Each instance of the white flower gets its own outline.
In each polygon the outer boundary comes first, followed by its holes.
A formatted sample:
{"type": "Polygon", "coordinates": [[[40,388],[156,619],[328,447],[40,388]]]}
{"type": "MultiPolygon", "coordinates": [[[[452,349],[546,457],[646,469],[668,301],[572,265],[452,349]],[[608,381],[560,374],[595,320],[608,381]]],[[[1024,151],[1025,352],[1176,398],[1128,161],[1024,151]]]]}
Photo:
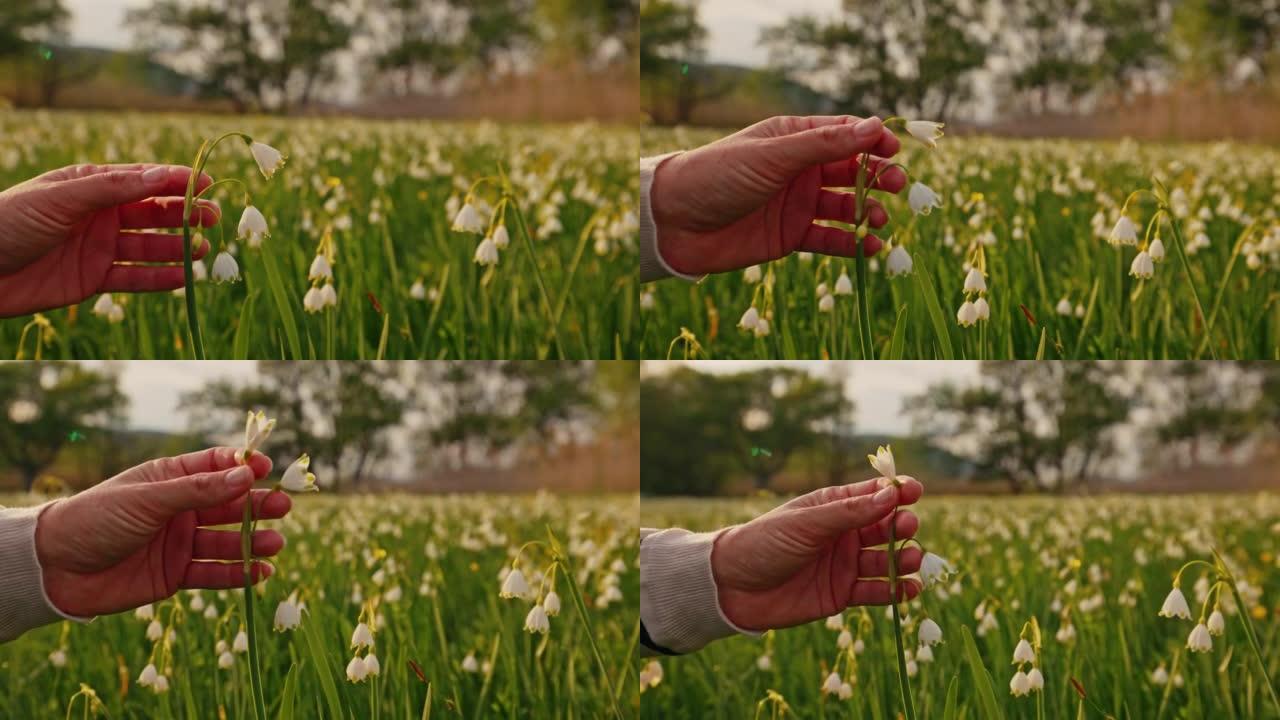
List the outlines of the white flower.
{"type": "Polygon", "coordinates": [[[825,694],[836,694],[839,692],[842,681],[839,675],[834,671],[832,671],[825,680],[822,687],[822,692],[825,694]]]}
{"type": "Polygon", "coordinates": [[[664,676],[664,672],[660,663],[655,659],[648,662],[641,671],[640,676],[641,689],[656,687],[660,684],[664,676]]]}
{"type": "Polygon", "coordinates": [[[1031,687],[1030,680],[1024,671],[1018,670],[1010,681],[1010,689],[1013,696],[1024,696],[1030,693],[1031,687]]]}
{"type": "Polygon", "coordinates": [[[256,413],[250,412],[247,415],[244,447],[235,453],[237,461],[242,463],[266,441],[276,425],[276,420],[267,418],[261,410],[256,413]]]}
{"type": "Polygon", "coordinates": [[[1149,244],[1148,252],[1152,259],[1157,263],[1163,260],[1165,256],[1165,248],[1163,242],[1157,237],[1149,244]]]}
{"type": "Polygon", "coordinates": [[[482,218],[471,202],[466,202],[459,211],[453,220],[452,229],[458,232],[466,232],[476,234],[482,234],[485,229],[485,224],[482,218]]]}
{"type": "Polygon", "coordinates": [[[234,653],[241,654],[247,653],[249,649],[248,638],[246,633],[244,630],[240,630],[235,637],[232,644],[232,650],[234,653]]]}
{"type": "Polygon", "coordinates": [[[380,663],[377,657],[373,652],[369,652],[364,659],[364,663],[367,676],[372,677],[380,674],[380,663]]]}
{"type": "Polygon", "coordinates": [[[1188,637],[1187,644],[1188,649],[1194,652],[1209,652],[1212,648],[1212,641],[1210,633],[1205,623],[1201,622],[1195,626],[1188,637]]]}
{"type": "Polygon", "coordinates": [[[110,294],[101,294],[92,308],[92,314],[102,317],[108,317],[116,306],[110,294]]]}
{"type": "Polygon", "coordinates": [[[853,694],[853,687],[847,682],[842,682],[837,693],[838,698],[842,700],[847,700],[851,698],[853,694]]]}
{"type": "Polygon", "coordinates": [[[522,572],[517,568],[513,567],[504,580],[500,593],[500,597],[509,599],[512,598],[525,598],[531,594],[531,589],[526,580],[522,572]]]}
{"type": "Polygon", "coordinates": [[[767,672],[772,669],[772,661],[771,656],[767,654],[763,654],[757,658],[756,665],[759,670],[767,672]]]}
{"type": "Polygon", "coordinates": [[[284,165],[287,158],[274,148],[263,143],[254,141],[250,145],[250,151],[254,159],[265,178],[270,179],[278,169],[284,165]]]}
{"type": "Polygon", "coordinates": [[[893,247],[888,256],[886,264],[886,274],[891,277],[902,275],[911,274],[913,267],[913,260],[903,246],[897,245],[893,247]]]}
{"type": "Polygon", "coordinates": [[[842,271],[842,272],[836,282],[834,293],[837,295],[849,295],[853,294],[853,288],[852,283],[847,273],[842,271]]]}
{"type": "Polygon", "coordinates": [[[473,673],[480,671],[479,665],[473,653],[468,653],[461,663],[461,668],[464,672],[473,673]]]}
{"type": "Polygon", "coordinates": [[[509,233],[505,225],[498,225],[495,229],[492,236],[494,244],[498,249],[506,249],[510,243],[510,238],[509,233]]]}
{"type": "Polygon", "coordinates": [[[346,668],[346,674],[349,681],[355,683],[363,681],[367,675],[367,671],[364,660],[357,655],[351,659],[346,668]]]}
{"type": "Polygon", "coordinates": [[[821,296],[818,305],[818,310],[825,313],[832,312],[834,308],[835,303],[833,295],[827,294],[821,296]]]}
{"type": "Polygon", "coordinates": [[[484,238],[477,247],[474,256],[474,261],[483,266],[492,266],[498,264],[499,260],[499,253],[498,248],[492,238],[484,238]]]}
{"type": "Polygon", "coordinates": [[[916,660],[921,663],[931,663],[934,659],[933,651],[929,645],[920,645],[917,649],[915,657],[916,660]]]}
{"type": "Polygon", "coordinates": [[[978,297],[973,304],[975,316],[975,320],[988,320],[990,315],[990,309],[987,300],[983,297],[978,297]]]}
{"type": "Polygon", "coordinates": [[[1038,691],[1043,689],[1044,683],[1043,675],[1038,667],[1033,667],[1027,674],[1031,691],[1038,691]]]}
{"type": "Polygon", "coordinates": [[[544,600],[543,605],[547,615],[551,617],[557,616],[561,609],[561,603],[558,594],[553,590],[547,594],[544,600]]]}
{"type": "Polygon", "coordinates": [[[884,478],[891,484],[898,485],[895,460],[890,446],[879,446],[875,455],[867,455],[868,459],[872,467],[884,478]]]}
{"type": "Polygon", "coordinates": [[[840,649],[844,649],[850,647],[853,641],[853,637],[851,632],[847,628],[843,628],[840,633],[837,639],[837,647],[840,649]]]}
{"type": "Polygon", "coordinates": [[[1162,663],[1151,673],[1150,678],[1152,683],[1161,686],[1167,683],[1168,679],[1168,673],[1164,665],[1162,663]]]}
{"type": "Polygon", "coordinates": [[[761,317],[754,328],[754,333],[756,337],[764,337],[770,335],[770,324],[768,319],[761,317]]]}
{"type": "Polygon", "coordinates": [[[738,327],[745,330],[755,330],[760,320],[760,316],[757,308],[753,305],[744,312],[739,321],[738,327]]]}
{"type": "Polygon", "coordinates": [[[149,641],[154,642],[159,640],[163,635],[163,627],[158,620],[152,620],[149,624],[146,630],[146,636],[149,641]]]}
{"type": "Polygon", "coordinates": [[[936,148],[936,139],[943,136],[942,128],[945,124],[932,121],[916,120],[906,121],[905,128],[908,133],[923,144],[932,149],[936,148]]]}
{"type": "Polygon", "coordinates": [[[919,644],[924,647],[928,647],[942,642],[942,631],[939,625],[931,618],[926,618],[921,624],[918,632],[919,644]]]}
{"type": "Polygon", "coordinates": [[[1225,620],[1223,614],[1216,608],[1211,614],[1207,623],[1207,627],[1210,634],[1216,636],[1222,636],[1225,631],[1225,620]]]}
{"type": "Polygon", "coordinates": [[[526,617],[524,627],[526,632],[546,634],[549,630],[549,621],[547,613],[541,604],[535,604],[526,617]]]}
{"type": "MultiPolygon", "coordinates": [[[[955,569],[943,558],[931,552],[926,552],[922,559],[919,574],[924,585],[928,586],[946,579],[955,569]]],[[[927,623],[933,620],[926,620],[927,623]]]]}
{"type": "Polygon", "coordinates": [[[153,691],[158,694],[166,692],[169,690],[169,682],[166,675],[158,675],[152,685],[153,691]]]}
{"type": "Polygon", "coordinates": [[[1013,664],[1024,663],[1034,663],[1035,659],[1035,654],[1029,642],[1024,638],[1017,643],[1013,655],[1013,664]]]}
{"type": "Polygon", "coordinates": [[[217,665],[220,669],[231,669],[234,665],[235,662],[234,657],[229,651],[224,651],[218,656],[217,665]]]}
{"type": "Polygon", "coordinates": [[[304,295],[303,302],[304,310],[309,313],[316,313],[323,310],[323,300],[321,288],[312,285],[304,295]]]}
{"type": "Polygon", "coordinates": [[[289,492],[317,492],[318,488],[315,483],[315,475],[308,472],[310,459],[308,454],[304,453],[286,470],[281,481],[281,487],[289,492]]]}
{"type": "MultiPolygon", "coordinates": [[[[263,239],[269,236],[269,230],[264,216],[255,206],[249,205],[245,209],[239,222],[237,232],[237,237],[247,240],[248,244],[253,248],[259,247],[263,239]]],[[[215,261],[215,280],[217,274],[215,261]]]]}
{"type": "Polygon", "coordinates": [[[1126,216],[1122,215],[1111,231],[1108,237],[1108,241],[1113,245],[1137,245],[1137,229],[1134,223],[1126,216]]]}
{"type": "Polygon", "coordinates": [[[351,637],[351,648],[355,649],[368,648],[374,647],[374,640],[372,632],[369,626],[365,622],[360,622],[355,628],[351,637]]]}
{"type": "Polygon", "coordinates": [[[743,281],[749,284],[754,284],[760,282],[762,278],[762,271],[759,265],[752,265],[745,269],[743,275],[743,281]]]}
{"type": "Polygon", "coordinates": [[[326,307],[335,307],[338,301],[337,293],[331,281],[320,288],[319,299],[320,306],[322,309],[326,307]]]}
{"type": "Polygon", "coordinates": [[[301,621],[301,610],[296,601],[296,594],[291,594],[288,598],[280,602],[277,607],[274,618],[274,630],[279,631],[290,630],[297,627],[301,621]]]}
{"type": "Polygon", "coordinates": [[[988,291],[984,275],[977,267],[971,267],[966,275],[963,289],[965,293],[980,293],[988,291]]]}
{"type": "Polygon", "coordinates": [[[423,281],[420,279],[414,282],[409,291],[410,297],[416,300],[423,300],[426,296],[426,290],[423,281]]]}
{"type": "Polygon", "coordinates": [[[221,251],[215,258],[211,272],[211,276],[214,282],[234,282],[239,280],[240,274],[238,264],[233,256],[225,251],[221,251]]]}
{"type": "Polygon", "coordinates": [[[942,205],[940,196],[930,188],[922,183],[916,181],[909,190],[908,199],[909,205],[913,212],[926,215],[930,213],[931,209],[942,205]]]}
{"type": "Polygon", "coordinates": [[[1160,617],[1176,617],[1184,619],[1191,619],[1190,612],[1187,601],[1180,588],[1175,586],[1167,596],[1158,614],[1160,617]]]}
{"type": "Polygon", "coordinates": [[[135,609],[134,614],[135,618],[141,620],[150,620],[154,618],[154,608],[152,604],[149,604],[142,606],[135,609]]]}
{"type": "Polygon", "coordinates": [[[153,686],[156,682],[159,676],[156,666],[152,663],[148,663],[144,668],[137,680],[138,684],[147,687],[153,686]]]}
{"type": "Polygon", "coordinates": [[[1154,263],[1152,258],[1148,251],[1143,250],[1136,255],[1131,265],[1130,271],[1130,275],[1140,279],[1149,279],[1153,276],[1154,270],[1154,263]]]}
{"type": "Polygon", "coordinates": [[[957,313],[957,319],[959,324],[963,327],[968,327],[974,325],[977,320],[977,311],[973,303],[969,300],[965,300],[960,307],[957,313]]]}
{"type": "Polygon", "coordinates": [[[51,652],[48,657],[50,663],[53,667],[62,668],[66,666],[67,662],[67,655],[64,649],[59,648],[51,652]]]}
{"type": "Polygon", "coordinates": [[[1060,300],[1056,306],[1055,311],[1060,315],[1070,317],[1073,312],[1073,308],[1071,302],[1065,297],[1060,300]]]}
{"type": "Polygon", "coordinates": [[[331,266],[325,255],[317,255],[313,260],[309,269],[308,280],[316,281],[326,279],[332,279],[333,275],[331,266]]]}

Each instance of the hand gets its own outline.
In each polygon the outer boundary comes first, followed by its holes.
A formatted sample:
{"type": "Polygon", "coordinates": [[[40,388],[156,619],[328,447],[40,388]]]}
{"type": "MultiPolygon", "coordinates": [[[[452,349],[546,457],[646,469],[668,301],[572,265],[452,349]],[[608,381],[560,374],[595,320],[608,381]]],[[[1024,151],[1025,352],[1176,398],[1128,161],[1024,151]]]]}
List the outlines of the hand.
{"type": "MultiPolygon", "coordinates": [[[[915,480],[902,475],[903,486],[879,489],[878,479],[849,485],[824,488],[795,499],[743,525],[730,528],[717,536],[710,559],[722,610],[735,625],[752,631],[795,626],[833,615],[852,605],[884,605],[890,602],[888,576],[888,552],[863,548],[887,543],[891,513],[898,506],[917,502],[924,488],[915,480]]],[[[918,531],[919,519],[909,511],[897,512],[894,540],[910,538],[918,531]]],[[[898,550],[898,576],[919,571],[922,555],[917,547],[898,550]]],[[[898,582],[898,600],[915,597],[921,589],[912,579],[898,582]]]]}
{"type": "MultiPolygon", "coordinates": [[[[824,188],[856,186],[859,153],[873,153],[867,177],[868,182],[882,164],[901,149],[899,140],[876,117],[861,119],[849,116],[773,117],[706,146],[670,158],[657,167],[650,195],[661,257],[674,269],[687,274],[722,272],[778,259],[798,250],[853,258],[857,242],[851,232],[813,224],[815,218],[857,223],[854,194],[824,188]]],[[[897,167],[887,170],[872,188],[897,193],[906,185],[906,174],[897,167]]],[[[865,210],[870,228],[881,228],[890,219],[881,204],[868,196],[865,210]]],[[[876,236],[868,235],[862,245],[866,256],[878,252],[882,244],[876,236]]]]}
{"type": "MultiPolygon", "coordinates": [[[[0,318],[71,305],[101,292],[145,292],[173,290],[184,286],[182,235],[129,231],[147,228],[181,228],[185,189],[192,170],[182,166],[137,164],[133,165],[76,165],[53,170],[0,193],[0,318]]],[[[216,225],[220,212],[215,202],[200,200],[190,219],[193,228],[216,225]]],[[[203,257],[210,249],[206,241],[192,251],[195,258],[203,257]]],[[[198,193],[213,182],[203,174],[195,185],[198,193]]]]}
{"type": "MultiPolygon", "coordinates": [[[[90,616],[124,611],[169,597],[180,589],[223,589],[243,586],[243,563],[209,562],[243,560],[239,530],[213,530],[203,527],[241,522],[245,500],[255,480],[267,477],[273,463],[256,452],[246,466],[237,465],[234,448],[220,447],[182,456],[151,460],[70,498],[55,502],[40,514],[36,532],[36,547],[47,594],[54,605],[69,615],[90,616]]],[[[256,519],[279,519],[292,507],[288,494],[255,489],[252,494],[256,519]]],[[[254,532],[252,552],[257,557],[275,556],[284,546],[284,537],[274,529],[254,532]]],[[[270,564],[253,561],[252,578],[255,583],[273,574],[270,564]]]]}

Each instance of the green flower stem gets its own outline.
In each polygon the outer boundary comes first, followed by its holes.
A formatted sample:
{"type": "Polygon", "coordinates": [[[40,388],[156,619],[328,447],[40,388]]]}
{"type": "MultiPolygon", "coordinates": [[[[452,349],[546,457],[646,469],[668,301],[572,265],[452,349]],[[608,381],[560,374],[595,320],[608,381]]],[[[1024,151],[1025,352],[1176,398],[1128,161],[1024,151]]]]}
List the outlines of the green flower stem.
{"type": "Polygon", "coordinates": [[[856,218],[859,224],[855,227],[855,268],[858,311],[859,334],[863,359],[872,360],[876,358],[871,336],[869,310],[867,299],[866,282],[866,260],[864,250],[864,237],[858,237],[859,229],[866,223],[865,212],[865,202],[869,189],[867,174],[867,167],[870,160],[870,153],[863,153],[860,159],[856,182],[856,201],[857,213],[856,218]]]}
{"type": "Polygon", "coordinates": [[[502,189],[506,201],[514,209],[525,247],[532,265],[547,319],[550,324],[556,349],[561,359],[567,357],[558,332],[558,316],[555,310],[546,286],[538,261],[527,224],[521,208],[514,196],[514,190],[503,172],[502,177],[502,189]]]}
{"type": "MultiPolygon", "coordinates": [[[[1206,313],[1200,299],[1186,254],[1183,239],[1178,224],[1170,211],[1169,213],[1170,226],[1173,232],[1174,247],[1187,280],[1188,285],[1205,331],[1207,340],[1207,335],[1210,331],[1209,325],[1210,319],[1206,313]]],[[[1198,359],[1203,349],[1206,347],[1210,350],[1212,358],[1217,359],[1211,343],[1205,342],[1198,350],[1193,359],[1198,359]]]]}
{"type": "Polygon", "coordinates": [[[244,585],[244,610],[249,649],[248,656],[255,715],[256,720],[267,720],[265,700],[262,685],[258,655],[258,648],[255,623],[255,601],[253,595],[252,568],[253,564],[252,555],[253,509],[252,492],[246,495],[241,531],[242,562],[244,585]]]}
{"type": "Polygon", "coordinates": [[[897,510],[890,516],[889,531],[889,539],[887,548],[889,573],[889,589],[893,620],[898,663],[899,688],[901,700],[907,720],[915,720],[916,718],[910,686],[910,681],[907,673],[901,621],[897,598],[897,570],[896,543],[895,539],[897,510]]]}
{"type": "MultiPolygon", "coordinates": [[[[553,555],[557,564],[562,565],[564,569],[563,575],[565,579],[576,609],[586,629],[585,634],[591,648],[594,658],[605,681],[613,714],[617,720],[623,720],[624,716],[621,711],[611,675],[597,644],[594,631],[584,602],[568,558],[559,550],[558,541],[553,549],[553,555]]],[[[548,534],[552,533],[548,526],[548,534]]]]}
{"type": "MultiPolygon", "coordinates": [[[[1271,700],[1278,713],[1280,713],[1280,698],[1268,672],[1267,666],[1263,658],[1260,645],[1248,613],[1248,608],[1240,595],[1233,577],[1228,573],[1224,572],[1225,578],[1236,604],[1237,611],[1241,619],[1241,623],[1253,654],[1258,664],[1262,683],[1267,689],[1271,700]]],[[[1225,563],[1215,549],[1214,554],[1223,571],[1227,570],[1225,563]]]]}

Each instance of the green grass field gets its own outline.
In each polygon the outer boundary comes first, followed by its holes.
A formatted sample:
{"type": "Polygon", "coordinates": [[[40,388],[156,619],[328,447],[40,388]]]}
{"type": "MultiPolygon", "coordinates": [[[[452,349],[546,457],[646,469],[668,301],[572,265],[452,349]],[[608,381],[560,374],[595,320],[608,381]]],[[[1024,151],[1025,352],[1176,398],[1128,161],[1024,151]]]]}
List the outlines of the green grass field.
{"type": "MultiPolygon", "coordinates": [[[[267,359],[603,358],[636,357],[639,345],[635,247],[636,131],[588,124],[569,126],[505,126],[488,123],[377,122],[360,120],[0,112],[0,186],[7,187],[51,169],[74,163],[157,162],[191,164],[203,141],[231,131],[244,132],[285,152],[289,161],[269,182],[260,175],[243,143],[233,139],[218,146],[205,170],[215,178],[245,181],[272,234],[257,250],[234,241],[245,195],[234,185],[219,186],[212,194],[224,210],[221,225],[205,233],[213,247],[206,268],[225,243],[237,258],[244,280],[235,284],[198,283],[198,308],[208,358],[267,359]],[[494,267],[474,262],[479,236],[451,231],[454,213],[476,180],[508,176],[515,204],[505,213],[510,242],[494,267]],[[332,229],[337,306],[314,314],[304,310],[309,268],[327,229],[332,229]]],[[[19,344],[31,317],[0,320],[0,357],[139,359],[193,357],[182,296],[160,295],[114,297],[125,313],[118,324],[91,313],[95,297],[75,309],[46,312],[52,330],[38,349],[35,331],[19,344]]],[[[488,181],[476,192],[482,208],[499,204],[499,185],[488,181]]]]}
{"type": "MultiPolygon", "coordinates": [[[[635,497],[475,496],[387,496],[301,498],[280,526],[289,543],[276,560],[277,574],[263,585],[256,604],[267,711],[270,718],[615,718],[610,688],[624,717],[634,717],[638,701],[636,673],[630,668],[638,629],[636,502],[635,497]],[[564,572],[554,582],[563,605],[545,637],[522,630],[531,601],[499,598],[499,573],[526,541],[546,541],[551,530],[570,556],[600,660],[596,656],[564,572]],[[348,681],[344,671],[352,656],[349,641],[364,605],[382,621],[374,625],[381,675],[358,684],[348,681]],[[270,629],[277,604],[295,591],[307,606],[298,629],[275,633],[270,629]],[[425,683],[410,665],[421,668],[425,683]]],[[[234,667],[219,669],[217,641],[231,643],[242,620],[241,591],[184,593],[154,606],[156,617],[168,632],[169,652],[155,663],[169,677],[169,691],[158,694],[136,682],[157,645],[146,638],[147,622],[128,613],[100,618],[87,625],[60,624],[37,629],[0,648],[0,688],[4,718],[61,718],[82,682],[95,689],[110,718],[253,718],[246,655],[234,653],[234,667]],[[65,667],[54,667],[48,656],[60,647],[66,653],[65,667]]],[[[522,568],[535,588],[549,556],[537,547],[524,550],[522,568]]],[[[79,717],[83,706],[78,699],[72,717],[79,717]]]]}
{"type": "MultiPolygon", "coordinates": [[[[1222,594],[1227,634],[1213,638],[1212,652],[1191,654],[1185,647],[1195,621],[1157,617],[1175,572],[1190,559],[1212,560],[1210,544],[1222,551],[1240,583],[1273,682],[1280,682],[1280,499],[1277,495],[1231,496],[1052,498],[975,498],[931,497],[927,493],[917,510],[921,518],[920,542],[955,565],[960,573],[905,606],[908,648],[916,648],[916,627],[925,612],[942,627],[943,643],[932,648],[933,662],[918,662],[912,685],[917,717],[930,719],[1075,718],[1135,720],[1280,717],[1264,688],[1229,592],[1222,594]],[[1011,659],[1021,628],[1034,617],[1042,628],[1044,692],[1013,698],[1009,685],[1015,671],[1011,659]],[[1154,682],[1151,676],[1161,667],[1182,684],[1154,682]],[[980,632],[979,605],[994,619],[995,626],[980,632]],[[1090,699],[1083,704],[1069,680],[1078,679],[1090,699]],[[1068,623],[1074,630],[1074,639],[1058,635],[1068,623]],[[965,632],[973,635],[973,654],[966,650],[965,632]]],[[[837,631],[820,622],[766,634],[763,639],[739,637],[716,642],[694,655],[662,659],[663,681],[642,695],[643,718],[855,718],[891,720],[899,710],[896,655],[892,619],[879,607],[844,611],[842,622],[865,647],[848,673],[846,659],[839,667],[854,691],[847,701],[820,691],[838,655],[837,631]],[[778,702],[759,704],[773,690],[791,710],[783,713],[778,702]],[[767,654],[772,668],[763,671],[756,663],[767,654]]],[[[773,505],[763,500],[644,499],[641,504],[642,525],[706,530],[745,521],[773,505]]],[[[1193,565],[1181,581],[1195,619],[1200,611],[1201,569],[1193,565]]]]}
{"type": "MultiPolygon", "coordinates": [[[[1280,153],[1273,147],[1232,144],[1164,144],[1051,140],[1031,141],[944,137],[932,152],[907,138],[899,157],[916,180],[938,192],[943,205],[926,216],[911,213],[905,192],[884,202],[892,219],[877,235],[906,249],[914,263],[913,273],[890,278],[883,272],[887,250],[868,262],[867,299],[874,356],[883,359],[1041,359],[1226,358],[1273,359],[1280,357],[1280,224],[1277,217],[1280,153]],[[1167,250],[1150,280],[1138,280],[1129,273],[1139,247],[1110,245],[1107,239],[1132,191],[1153,188],[1153,175],[1166,185],[1178,232],[1166,221],[1153,230],[1167,250]],[[962,290],[969,263],[984,268],[990,318],[962,328],[956,316],[966,297],[962,290]]],[[[855,294],[835,296],[832,312],[820,311],[819,285],[832,290],[843,272],[856,279],[855,261],[798,254],[764,267],[760,283],[748,283],[745,271],[712,276],[697,285],[670,279],[644,287],[643,358],[861,358],[855,294]],[[751,305],[772,324],[764,338],[736,326],[751,305]],[[697,340],[679,339],[685,327],[697,340]]],[[[645,130],[641,144],[644,155],[697,146],[720,136],[706,131],[645,130]]],[[[1130,205],[1128,215],[1137,225],[1139,245],[1157,204],[1148,193],[1130,205]]]]}

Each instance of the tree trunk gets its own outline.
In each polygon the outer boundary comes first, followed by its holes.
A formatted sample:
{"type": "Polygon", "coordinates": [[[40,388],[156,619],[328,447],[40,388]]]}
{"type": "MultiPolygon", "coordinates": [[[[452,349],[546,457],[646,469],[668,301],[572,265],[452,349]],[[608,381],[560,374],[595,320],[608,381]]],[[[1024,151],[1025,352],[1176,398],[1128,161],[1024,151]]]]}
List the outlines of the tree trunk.
{"type": "Polygon", "coordinates": [[[27,466],[19,468],[22,478],[24,492],[31,492],[39,473],[39,468],[27,466]]]}

